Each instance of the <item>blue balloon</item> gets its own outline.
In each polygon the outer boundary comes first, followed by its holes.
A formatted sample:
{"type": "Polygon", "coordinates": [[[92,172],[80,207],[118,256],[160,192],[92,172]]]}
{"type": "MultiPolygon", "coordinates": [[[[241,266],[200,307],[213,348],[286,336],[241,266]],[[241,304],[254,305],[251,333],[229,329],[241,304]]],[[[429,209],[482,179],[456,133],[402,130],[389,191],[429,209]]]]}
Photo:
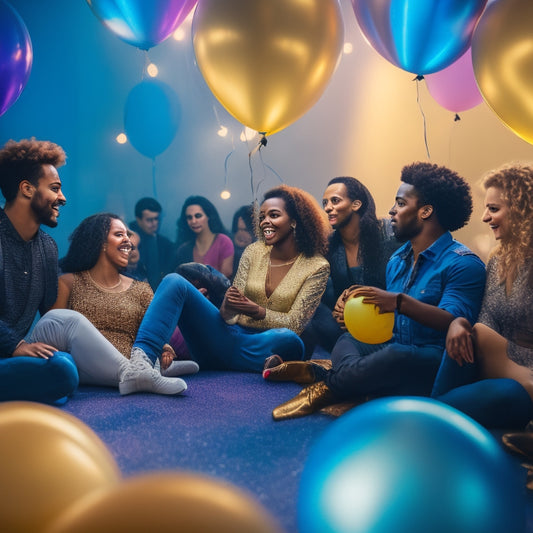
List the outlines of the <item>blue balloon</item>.
{"type": "Polygon", "coordinates": [[[31,41],[28,31],[21,17],[8,2],[0,0],[0,116],[4,113],[19,97],[30,75],[33,57],[31,41]]]}
{"type": "Polygon", "coordinates": [[[429,74],[441,70],[450,65],[463,55],[469,47],[475,26],[485,7],[488,0],[351,0],[357,21],[364,35],[376,51],[393,64],[407,71],[418,75],[429,74]]]}
{"type": "Polygon", "coordinates": [[[298,498],[298,520],[300,533],[520,533],[525,531],[525,476],[520,466],[511,459],[489,432],[457,410],[433,400],[407,397],[379,399],[357,407],[334,422],[314,445],[304,466],[298,498]]]}
{"type": "Polygon", "coordinates": [[[124,126],[127,137],[136,150],[142,154],[153,159],[167,149],[175,137],[181,118],[181,109],[178,97],[174,91],[166,84],[157,80],[145,80],[131,89],[126,102],[124,116],[124,126]]]}
{"type": "Polygon", "coordinates": [[[94,14],[101,20],[103,24],[125,42],[143,49],[147,50],[165,40],[184,20],[198,0],[87,0],[94,14]]]}

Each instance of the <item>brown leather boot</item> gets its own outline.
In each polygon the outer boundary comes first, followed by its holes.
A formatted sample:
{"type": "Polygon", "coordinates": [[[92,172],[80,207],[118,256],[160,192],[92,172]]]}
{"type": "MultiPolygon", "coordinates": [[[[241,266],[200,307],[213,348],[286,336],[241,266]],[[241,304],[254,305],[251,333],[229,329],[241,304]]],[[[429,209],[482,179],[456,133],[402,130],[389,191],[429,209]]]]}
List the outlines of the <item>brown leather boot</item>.
{"type": "Polygon", "coordinates": [[[313,413],[321,409],[338,401],[324,382],[320,381],[304,388],[297,396],[275,408],[272,413],[273,418],[277,421],[287,419],[303,417],[313,413]]]}
{"type": "MultiPolygon", "coordinates": [[[[267,366],[273,364],[269,357],[265,362],[265,367],[263,371],[263,378],[270,381],[291,381],[302,384],[309,384],[314,383],[318,380],[324,380],[324,374],[323,370],[327,371],[331,369],[332,365],[331,360],[324,359],[322,360],[296,361],[288,361],[277,364],[277,366],[267,366]]],[[[281,361],[280,356],[275,356],[281,361]]]]}

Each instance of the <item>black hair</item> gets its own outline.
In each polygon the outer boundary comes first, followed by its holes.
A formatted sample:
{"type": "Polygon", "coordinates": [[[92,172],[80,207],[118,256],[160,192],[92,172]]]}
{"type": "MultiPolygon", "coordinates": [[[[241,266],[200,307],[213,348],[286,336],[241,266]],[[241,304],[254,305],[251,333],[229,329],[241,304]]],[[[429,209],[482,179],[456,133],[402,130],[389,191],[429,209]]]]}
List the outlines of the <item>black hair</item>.
{"type": "Polygon", "coordinates": [[[216,208],[208,199],[202,196],[190,196],[185,201],[182,207],[181,213],[176,223],[177,227],[177,236],[176,243],[180,245],[186,242],[192,241],[196,239],[195,233],[190,229],[186,219],[186,209],[192,205],[199,205],[202,209],[208,218],[209,229],[215,234],[221,233],[227,235],[228,233],[223,224],[216,208]]]}
{"type": "Polygon", "coordinates": [[[146,197],[139,199],[135,206],[135,217],[142,219],[144,210],[148,210],[154,212],[161,213],[162,207],[158,201],[153,198],[149,197],[146,197]]]}

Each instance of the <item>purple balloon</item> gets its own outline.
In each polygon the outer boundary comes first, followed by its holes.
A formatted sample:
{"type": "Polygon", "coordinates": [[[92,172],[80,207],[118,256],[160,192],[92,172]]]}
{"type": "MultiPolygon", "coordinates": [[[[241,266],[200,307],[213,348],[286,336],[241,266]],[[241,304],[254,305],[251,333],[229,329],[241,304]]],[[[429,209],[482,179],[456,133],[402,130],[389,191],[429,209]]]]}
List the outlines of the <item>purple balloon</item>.
{"type": "Polygon", "coordinates": [[[469,47],[474,28],[485,7],[487,0],[350,0],[361,31],[374,49],[391,63],[404,70],[419,75],[424,75],[442,70],[459,58],[469,47]]]}
{"type": "Polygon", "coordinates": [[[456,113],[470,109],[482,103],[483,99],[476,82],[473,68],[471,48],[449,67],[448,67],[436,73],[425,76],[426,84],[429,92],[436,102],[443,107],[456,113]]]}
{"type": "Polygon", "coordinates": [[[87,0],[94,14],[101,20],[103,24],[124,41],[139,48],[146,50],[162,42],[179,27],[197,2],[196,0],[87,0]]]}
{"type": "Polygon", "coordinates": [[[32,64],[33,55],[30,37],[23,20],[10,4],[3,0],[0,0],[0,116],[4,113],[19,97],[29,77],[32,64]]]}

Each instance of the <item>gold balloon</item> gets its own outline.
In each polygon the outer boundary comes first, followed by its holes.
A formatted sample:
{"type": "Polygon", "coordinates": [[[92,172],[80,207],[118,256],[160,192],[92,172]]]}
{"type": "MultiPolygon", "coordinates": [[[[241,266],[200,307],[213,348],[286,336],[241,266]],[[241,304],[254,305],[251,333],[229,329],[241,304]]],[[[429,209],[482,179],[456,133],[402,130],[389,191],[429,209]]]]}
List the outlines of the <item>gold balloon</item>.
{"type": "Polygon", "coordinates": [[[183,473],[159,473],[142,475],[128,479],[116,487],[89,496],[72,505],[45,533],[115,533],[121,531],[129,533],[144,533],[148,532],[165,533],[282,533],[271,516],[257,503],[250,497],[234,487],[207,477],[183,473]]]}
{"type": "Polygon", "coordinates": [[[370,344],[377,344],[385,342],[391,339],[393,333],[394,321],[394,313],[379,313],[379,309],[373,304],[363,303],[364,297],[352,297],[345,303],[344,318],[346,327],[349,333],[356,339],[362,342],[370,344]]]}
{"type": "Polygon", "coordinates": [[[119,469],[107,448],[91,429],[74,417],[56,408],[32,402],[7,402],[0,405],[0,531],[8,533],[39,533],[72,503],[91,492],[117,483],[120,478],[119,469]]]}
{"type": "Polygon", "coordinates": [[[193,22],[193,43],[198,66],[208,86],[227,111],[243,124],[261,133],[272,134],[284,128],[302,116],[321,96],[338,63],[344,40],[343,20],[338,0],[201,0],[197,5],[193,22]]]}
{"type": "Polygon", "coordinates": [[[533,2],[529,0],[501,0],[493,3],[488,7],[480,19],[473,36],[472,45],[472,54],[475,77],[483,97],[487,103],[503,122],[515,133],[528,142],[533,144],[533,2]]]}

